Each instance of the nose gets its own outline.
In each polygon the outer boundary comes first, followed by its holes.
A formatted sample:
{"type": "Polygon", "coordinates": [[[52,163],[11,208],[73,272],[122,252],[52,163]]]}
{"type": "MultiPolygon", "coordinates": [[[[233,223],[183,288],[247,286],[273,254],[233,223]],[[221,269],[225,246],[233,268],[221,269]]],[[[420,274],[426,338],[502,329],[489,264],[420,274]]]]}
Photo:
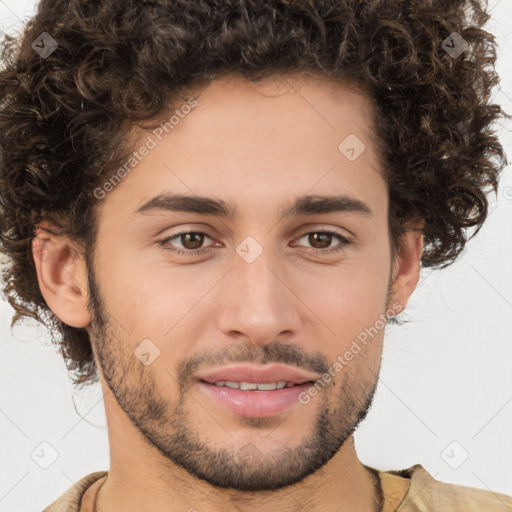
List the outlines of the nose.
{"type": "Polygon", "coordinates": [[[256,247],[249,245],[241,248],[233,260],[234,268],[227,274],[219,302],[219,327],[226,335],[247,340],[256,345],[264,345],[285,335],[289,337],[299,331],[302,321],[300,311],[304,306],[301,289],[291,271],[273,250],[265,248],[254,260],[256,247]],[[243,248],[248,249],[244,254],[243,248]]]}

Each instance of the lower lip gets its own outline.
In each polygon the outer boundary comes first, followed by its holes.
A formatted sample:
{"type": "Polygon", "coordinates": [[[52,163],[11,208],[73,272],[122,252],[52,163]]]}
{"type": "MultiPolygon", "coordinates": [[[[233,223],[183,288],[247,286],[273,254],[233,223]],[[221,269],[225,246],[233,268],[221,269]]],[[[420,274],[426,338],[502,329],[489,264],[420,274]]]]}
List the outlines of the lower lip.
{"type": "Polygon", "coordinates": [[[313,383],[306,383],[285,388],[268,391],[252,390],[246,391],[216,385],[201,381],[198,386],[209,396],[238,415],[249,417],[270,417],[276,415],[285,411],[294,405],[299,404],[299,395],[309,389],[313,383]]]}

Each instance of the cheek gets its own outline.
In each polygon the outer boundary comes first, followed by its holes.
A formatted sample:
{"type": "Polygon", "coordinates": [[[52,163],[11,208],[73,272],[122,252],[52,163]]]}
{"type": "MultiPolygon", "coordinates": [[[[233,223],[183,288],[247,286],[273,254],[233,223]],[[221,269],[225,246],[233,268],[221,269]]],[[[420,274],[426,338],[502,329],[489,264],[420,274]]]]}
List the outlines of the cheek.
{"type": "Polygon", "coordinates": [[[110,312],[124,328],[121,332],[125,335],[128,330],[130,342],[135,346],[145,339],[151,339],[163,354],[166,347],[172,345],[173,359],[179,358],[194,349],[193,340],[199,339],[200,327],[205,325],[207,314],[203,314],[208,302],[203,300],[218,280],[209,278],[190,267],[188,271],[181,269],[170,270],[168,265],[149,265],[145,268],[131,268],[128,262],[117,260],[116,269],[112,271],[105,287],[105,299],[110,312]],[[203,320],[199,320],[198,315],[203,315],[203,320]]]}
{"type": "Polygon", "coordinates": [[[305,282],[304,289],[309,290],[307,302],[311,309],[316,312],[328,328],[329,336],[332,342],[328,350],[334,358],[348,348],[354,339],[365,337],[364,333],[370,331],[374,334],[373,339],[378,340],[382,338],[385,325],[382,320],[382,316],[387,311],[386,303],[390,273],[390,258],[369,258],[365,262],[363,255],[359,261],[338,269],[323,278],[305,282]]]}
{"type": "Polygon", "coordinates": [[[331,290],[331,293],[318,298],[316,310],[320,312],[320,316],[333,333],[338,343],[341,341],[345,343],[349,342],[361,332],[375,324],[375,323],[385,311],[386,287],[386,282],[377,287],[374,282],[369,282],[365,287],[360,281],[356,283],[346,280],[335,290],[331,290]]]}

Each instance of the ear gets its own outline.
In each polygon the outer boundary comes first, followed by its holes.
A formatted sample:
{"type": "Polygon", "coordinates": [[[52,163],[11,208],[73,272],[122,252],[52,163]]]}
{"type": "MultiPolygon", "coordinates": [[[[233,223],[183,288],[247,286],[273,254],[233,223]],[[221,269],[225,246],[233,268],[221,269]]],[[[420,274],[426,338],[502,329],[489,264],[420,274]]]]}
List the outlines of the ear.
{"type": "Polygon", "coordinates": [[[88,295],[87,282],[87,272],[85,262],[76,245],[66,237],[55,233],[55,226],[45,221],[36,228],[36,235],[32,242],[32,252],[37,273],[40,290],[47,304],[54,314],[63,322],[68,325],[79,328],[86,328],[90,323],[90,316],[87,306],[88,295]]]}
{"type": "Polygon", "coordinates": [[[406,307],[408,300],[418,284],[421,267],[421,259],[424,247],[423,232],[424,221],[414,223],[398,240],[398,254],[396,255],[393,267],[393,277],[392,292],[390,296],[390,304],[399,303],[402,307],[401,311],[406,307]]]}

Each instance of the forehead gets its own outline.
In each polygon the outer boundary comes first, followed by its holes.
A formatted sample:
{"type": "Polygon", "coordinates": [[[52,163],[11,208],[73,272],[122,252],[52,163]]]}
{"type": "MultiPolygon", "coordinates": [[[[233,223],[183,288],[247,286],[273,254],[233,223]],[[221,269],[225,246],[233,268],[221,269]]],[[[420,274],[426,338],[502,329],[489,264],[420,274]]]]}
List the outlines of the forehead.
{"type": "Polygon", "coordinates": [[[282,196],[333,193],[346,194],[347,190],[371,188],[371,180],[382,182],[372,127],[373,106],[371,97],[352,86],[312,75],[297,74],[274,76],[255,83],[238,76],[227,76],[214,81],[207,86],[190,90],[182,104],[186,104],[186,98],[192,97],[198,102],[194,108],[181,110],[178,101],[163,115],[160,130],[134,128],[134,133],[138,138],[133,151],[143,146],[151,139],[154,145],[107,198],[108,203],[119,209],[128,204],[135,210],[158,192],[171,191],[181,194],[207,196],[216,195],[233,204],[249,195],[254,201],[279,201],[282,196]],[[174,114],[173,123],[168,122],[174,114]]]}
{"type": "Polygon", "coordinates": [[[345,128],[351,127],[353,132],[367,139],[372,136],[372,125],[375,113],[373,99],[367,90],[352,82],[331,79],[321,75],[303,72],[299,73],[274,75],[258,81],[252,81],[237,75],[229,75],[215,80],[206,86],[194,88],[189,91],[197,97],[201,108],[194,111],[194,127],[198,129],[216,124],[215,135],[227,127],[232,136],[235,129],[240,127],[263,137],[267,134],[267,140],[280,128],[295,121],[301,121],[295,128],[296,136],[301,126],[306,134],[313,138],[320,133],[338,132],[338,138],[342,135],[345,128]]]}

